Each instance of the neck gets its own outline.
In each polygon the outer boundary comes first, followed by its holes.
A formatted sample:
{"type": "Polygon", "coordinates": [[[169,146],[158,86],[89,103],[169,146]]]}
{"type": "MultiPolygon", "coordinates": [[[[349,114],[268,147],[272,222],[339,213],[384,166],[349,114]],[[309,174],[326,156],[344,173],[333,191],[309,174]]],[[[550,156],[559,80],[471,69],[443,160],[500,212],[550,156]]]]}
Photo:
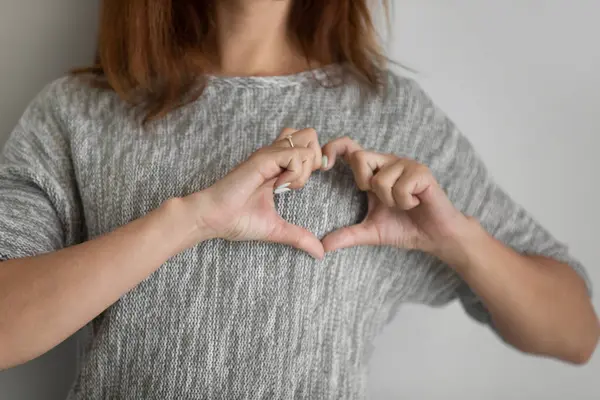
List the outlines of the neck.
{"type": "Polygon", "coordinates": [[[304,71],[310,67],[301,52],[294,44],[288,32],[287,23],[292,0],[223,0],[217,3],[217,35],[218,57],[215,63],[216,73],[220,75],[237,76],[260,76],[283,75],[304,71]]]}

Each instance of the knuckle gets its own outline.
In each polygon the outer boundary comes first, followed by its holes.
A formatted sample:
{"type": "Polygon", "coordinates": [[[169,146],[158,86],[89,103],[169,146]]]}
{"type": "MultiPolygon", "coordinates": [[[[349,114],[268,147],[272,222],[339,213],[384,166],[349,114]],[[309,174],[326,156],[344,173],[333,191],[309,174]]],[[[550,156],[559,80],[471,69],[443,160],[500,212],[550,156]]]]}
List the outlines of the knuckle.
{"type": "Polygon", "coordinates": [[[367,162],[368,156],[368,152],[364,150],[359,150],[353,153],[352,152],[351,159],[360,164],[363,164],[367,162]]]}
{"type": "Polygon", "coordinates": [[[282,129],[278,137],[280,139],[290,135],[297,131],[295,129],[288,127],[286,127],[282,129]]]}
{"type": "Polygon", "coordinates": [[[311,127],[306,129],[306,133],[310,136],[315,138],[317,137],[317,133],[316,129],[311,127]]]}
{"type": "Polygon", "coordinates": [[[371,182],[374,187],[384,187],[385,185],[385,183],[381,176],[382,175],[376,175],[372,177],[371,182]]]}
{"type": "Polygon", "coordinates": [[[308,149],[304,148],[298,151],[298,157],[302,162],[311,161],[314,156],[314,152],[312,149],[308,149]]]}
{"type": "Polygon", "coordinates": [[[397,194],[401,194],[404,190],[404,186],[402,183],[396,182],[392,187],[392,193],[397,194]]]}
{"type": "Polygon", "coordinates": [[[304,147],[306,148],[302,148],[304,155],[305,153],[307,157],[314,157],[316,154],[316,152],[314,148],[308,147],[304,147]]]}
{"type": "Polygon", "coordinates": [[[353,153],[352,152],[351,158],[355,159],[356,160],[363,160],[366,156],[366,152],[363,150],[359,150],[353,153]]]}
{"type": "Polygon", "coordinates": [[[306,154],[305,161],[308,165],[312,166],[313,165],[317,162],[317,157],[318,159],[316,152],[312,150],[310,150],[310,152],[306,154]]]}
{"type": "Polygon", "coordinates": [[[416,164],[414,168],[415,168],[415,173],[420,176],[427,176],[431,175],[431,171],[430,170],[426,165],[422,164],[414,163],[416,164]]]}
{"type": "Polygon", "coordinates": [[[406,192],[406,187],[404,184],[400,183],[396,183],[392,188],[392,192],[395,197],[395,198],[399,198],[403,196],[406,192]]]}
{"type": "Polygon", "coordinates": [[[388,154],[388,156],[392,157],[395,159],[394,164],[396,165],[400,165],[404,167],[408,166],[407,165],[407,160],[403,158],[401,158],[393,154],[388,154]]]}
{"type": "Polygon", "coordinates": [[[314,153],[319,156],[322,154],[322,148],[319,143],[318,140],[315,139],[314,141],[310,141],[307,146],[308,147],[312,149],[313,149],[314,153]]]}

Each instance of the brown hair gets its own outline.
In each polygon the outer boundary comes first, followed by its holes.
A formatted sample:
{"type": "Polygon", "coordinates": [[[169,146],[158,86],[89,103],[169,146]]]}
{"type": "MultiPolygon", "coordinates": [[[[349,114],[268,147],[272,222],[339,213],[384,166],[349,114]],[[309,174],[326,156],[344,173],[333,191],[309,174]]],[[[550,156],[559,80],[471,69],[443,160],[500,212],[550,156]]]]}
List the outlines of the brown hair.
{"type": "MultiPolygon", "coordinates": [[[[96,76],[95,83],[112,90],[132,105],[142,107],[146,120],[158,118],[194,99],[202,92],[198,85],[198,78],[208,66],[208,56],[215,53],[215,24],[213,8],[214,0],[102,0],[99,39],[96,65],[72,71],[76,74],[91,73],[96,76]]],[[[385,58],[379,46],[368,0],[293,0],[289,24],[290,31],[309,61],[314,61],[321,65],[337,63],[348,65],[351,72],[371,87],[379,86],[378,73],[385,63],[385,58]]],[[[378,0],[387,12],[387,0],[378,0]]]]}

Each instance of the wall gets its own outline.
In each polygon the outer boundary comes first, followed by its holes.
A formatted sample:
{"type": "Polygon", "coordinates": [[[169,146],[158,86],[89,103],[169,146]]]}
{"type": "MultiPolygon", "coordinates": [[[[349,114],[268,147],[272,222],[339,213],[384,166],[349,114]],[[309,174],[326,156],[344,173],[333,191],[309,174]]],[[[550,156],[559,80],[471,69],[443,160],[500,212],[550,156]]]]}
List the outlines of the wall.
{"type": "MultiPolygon", "coordinates": [[[[600,57],[596,43],[600,30],[594,19],[600,12],[600,3],[592,0],[507,0],[502,2],[489,0],[404,0],[394,2],[392,34],[388,44],[392,57],[420,71],[417,78],[473,142],[500,183],[554,233],[571,246],[574,253],[587,265],[594,283],[600,284],[595,228],[600,225],[600,192],[595,185],[595,156],[599,147],[600,57]]],[[[524,356],[502,344],[491,332],[468,319],[457,304],[438,310],[406,305],[378,341],[371,374],[372,399],[528,399],[600,399],[600,354],[583,368],[570,367],[557,362],[524,356]]],[[[50,80],[74,65],[86,64],[92,56],[97,1],[63,0],[1,0],[0,13],[0,143],[5,139],[29,100],[50,80]]],[[[63,399],[74,371],[74,343],[72,339],[38,360],[0,374],[0,400],[63,399]]],[[[594,304],[600,309],[598,296],[594,304]]]]}
{"type": "MultiPolygon", "coordinates": [[[[93,58],[94,50],[98,0],[0,0],[0,146],[2,145],[30,100],[50,81],[60,76],[74,66],[87,65],[93,58]]],[[[75,341],[71,339],[42,357],[23,366],[0,373],[0,400],[47,400],[64,399],[75,372],[75,341]]]]}
{"type": "MultiPolygon", "coordinates": [[[[597,153],[600,143],[600,54],[598,50],[600,2],[590,0],[570,1],[566,0],[394,0],[393,36],[390,47],[393,58],[417,69],[423,86],[472,141],[483,157],[497,181],[559,238],[571,245],[572,251],[586,264],[597,289],[600,282],[597,226],[600,222],[597,153]]],[[[373,363],[371,386],[374,399],[403,399],[533,400],[600,399],[600,350],[585,368],[570,367],[557,362],[524,356],[507,347],[487,330],[470,321],[456,304],[441,310],[430,310],[416,306],[405,307],[379,340],[373,363]]],[[[600,298],[596,296],[593,304],[600,310],[600,298]]]]}

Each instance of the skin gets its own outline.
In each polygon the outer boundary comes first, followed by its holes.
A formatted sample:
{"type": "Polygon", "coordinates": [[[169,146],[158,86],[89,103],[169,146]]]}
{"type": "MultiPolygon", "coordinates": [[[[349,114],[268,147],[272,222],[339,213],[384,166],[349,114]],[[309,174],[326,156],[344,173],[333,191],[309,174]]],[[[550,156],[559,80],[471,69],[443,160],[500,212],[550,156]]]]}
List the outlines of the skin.
{"type": "MultiPolygon", "coordinates": [[[[29,361],[51,349],[92,320],[176,254],[200,242],[212,239],[266,241],[291,245],[321,259],[329,251],[362,244],[393,246],[423,250],[435,255],[454,268],[482,299],[492,314],[495,326],[508,342],[525,352],[550,356],[575,363],[584,363],[590,358],[598,340],[598,322],[582,281],[569,267],[553,260],[519,255],[493,239],[474,221],[460,214],[450,203],[426,168],[410,160],[365,151],[349,139],[340,139],[321,147],[316,132],[309,129],[298,131],[286,129],[272,145],[258,151],[210,188],[183,198],[171,199],[149,214],[99,238],[49,254],[4,262],[0,271],[0,370],[29,361]],[[341,156],[352,166],[359,187],[369,193],[370,211],[364,223],[332,233],[321,242],[310,232],[286,222],[274,211],[273,191],[286,182],[290,189],[301,188],[320,165],[323,153],[329,157],[328,170],[341,156]],[[294,149],[285,137],[293,133],[294,149]]],[[[308,69],[308,65],[287,35],[285,26],[291,1],[253,0],[224,0],[218,3],[219,53],[210,72],[225,75],[283,75],[308,69]]]]}
{"type": "Polygon", "coordinates": [[[0,269],[0,369],[6,369],[33,359],[54,347],[85,325],[152,273],[170,258],[193,245],[211,239],[268,241],[290,245],[321,259],[324,255],[323,245],[315,236],[304,229],[287,223],[274,210],[273,193],[279,182],[292,182],[299,188],[312,171],[317,151],[304,147],[290,148],[277,141],[273,145],[261,149],[210,188],[183,198],[175,198],[167,201],[157,210],[102,237],[59,251],[35,257],[5,261],[0,269]]]}
{"type": "Polygon", "coordinates": [[[476,220],[463,215],[452,204],[427,167],[412,160],[391,155],[366,151],[349,138],[341,138],[324,145],[323,152],[330,159],[329,170],[340,156],[351,166],[358,187],[369,194],[369,212],[362,223],[333,232],[322,240],[326,251],[361,245],[378,245],[425,251],[437,257],[455,269],[480,298],[491,314],[494,325],[506,341],[523,352],[552,357],[576,364],[586,363],[591,357],[598,343],[600,326],[583,281],[570,266],[548,258],[520,255],[489,235],[476,220]]]}

